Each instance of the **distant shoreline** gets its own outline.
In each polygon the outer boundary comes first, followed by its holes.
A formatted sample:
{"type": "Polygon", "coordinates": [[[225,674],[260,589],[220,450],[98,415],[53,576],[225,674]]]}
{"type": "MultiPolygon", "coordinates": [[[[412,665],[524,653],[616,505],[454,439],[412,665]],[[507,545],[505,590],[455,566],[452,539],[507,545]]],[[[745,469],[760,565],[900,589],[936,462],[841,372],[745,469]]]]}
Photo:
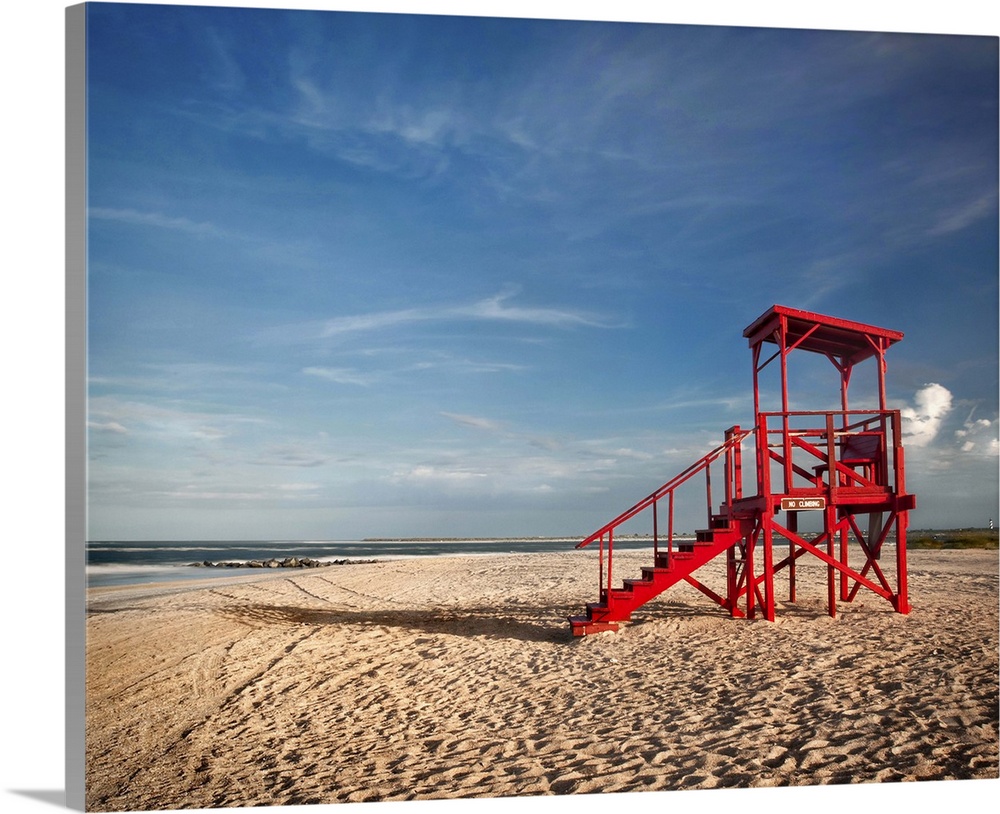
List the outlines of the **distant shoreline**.
{"type": "MultiPolygon", "coordinates": [[[[459,542],[480,543],[491,543],[514,542],[522,543],[543,542],[571,542],[583,540],[589,535],[561,536],[485,537],[376,537],[362,538],[359,542],[368,543],[455,543],[459,542]]],[[[615,535],[615,540],[644,541],[654,542],[653,535],[635,534],[615,535]]],[[[674,538],[695,537],[693,532],[674,533],[674,538]]],[[[661,535],[660,540],[667,539],[661,535]]]]}
{"type": "MultiPolygon", "coordinates": [[[[475,537],[450,536],[396,537],[334,538],[263,538],[254,540],[228,539],[134,540],[130,539],[112,540],[88,540],[86,545],[112,545],[128,543],[147,544],[167,543],[190,544],[231,544],[235,543],[260,544],[268,543],[295,544],[328,543],[453,543],[468,542],[472,543],[535,542],[578,542],[588,537],[590,533],[575,535],[543,536],[517,536],[511,537],[497,536],[475,537]]],[[[923,537],[977,534],[997,536],[999,530],[982,527],[919,528],[910,527],[907,531],[908,542],[923,537]]],[[[653,534],[615,534],[615,540],[643,541],[654,542],[653,534]]],[[[674,539],[695,538],[695,532],[691,531],[674,532],[674,539]]],[[[660,541],[666,540],[666,535],[660,535],[660,541]]]]}

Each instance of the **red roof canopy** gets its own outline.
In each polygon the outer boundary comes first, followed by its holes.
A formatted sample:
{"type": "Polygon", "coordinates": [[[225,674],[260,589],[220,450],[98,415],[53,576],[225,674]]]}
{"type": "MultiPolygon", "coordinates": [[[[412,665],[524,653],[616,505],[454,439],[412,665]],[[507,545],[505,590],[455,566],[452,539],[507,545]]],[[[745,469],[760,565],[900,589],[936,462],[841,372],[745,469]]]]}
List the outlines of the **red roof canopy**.
{"type": "Polygon", "coordinates": [[[876,355],[904,337],[903,333],[887,329],[778,305],[774,305],[744,330],[743,335],[749,339],[750,348],[767,341],[780,345],[782,320],[786,321],[785,343],[788,349],[799,349],[834,356],[854,364],[876,355]]]}

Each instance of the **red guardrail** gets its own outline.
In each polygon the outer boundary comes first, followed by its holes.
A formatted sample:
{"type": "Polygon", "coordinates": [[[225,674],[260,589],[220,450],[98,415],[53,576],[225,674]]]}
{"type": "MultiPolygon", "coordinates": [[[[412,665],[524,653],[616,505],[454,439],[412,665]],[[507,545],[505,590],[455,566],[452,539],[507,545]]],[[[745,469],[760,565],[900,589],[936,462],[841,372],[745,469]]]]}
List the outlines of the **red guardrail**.
{"type": "Polygon", "coordinates": [[[577,544],[576,549],[583,548],[599,540],[599,588],[602,596],[605,586],[611,586],[614,542],[614,529],[648,509],[652,509],[654,556],[659,553],[659,529],[658,506],[660,500],[666,498],[668,502],[668,525],[666,541],[668,555],[673,552],[673,540],[674,496],[677,489],[702,471],[706,472],[706,491],[708,515],[708,526],[711,527],[713,510],[711,482],[711,465],[724,455],[726,505],[742,496],[742,478],[741,449],[742,441],[755,431],[743,430],[736,426],[727,430],[725,442],[705,455],[689,467],[577,544]],[[606,537],[607,545],[607,565],[605,582],[604,550],[606,537]]]}

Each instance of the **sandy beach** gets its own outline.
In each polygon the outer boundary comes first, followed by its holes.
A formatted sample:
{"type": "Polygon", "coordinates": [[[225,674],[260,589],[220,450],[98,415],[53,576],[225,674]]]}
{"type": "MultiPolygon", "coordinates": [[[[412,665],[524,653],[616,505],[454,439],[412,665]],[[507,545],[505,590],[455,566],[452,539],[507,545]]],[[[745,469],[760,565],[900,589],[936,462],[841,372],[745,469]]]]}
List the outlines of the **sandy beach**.
{"type": "MultiPolygon", "coordinates": [[[[93,810],[131,810],[485,797],[985,778],[998,777],[998,556],[996,551],[914,551],[910,553],[911,615],[897,615],[881,598],[863,592],[834,619],[825,615],[825,566],[811,557],[799,561],[797,604],[779,601],[778,622],[732,620],[691,587],[676,587],[640,610],[622,631],[572,639],[566,619],[597,598],[597,569],[590,551],[553,554],[411,559],[193,584],[90,591],[87,630],[87,806],[93,810]]],[[[615,580],[638,575],[650,557],[642,551],[616,554],[615,580]]],[[[721,567],[710,564],[698,573],[709,584],[724,585],[721,567]]]]}

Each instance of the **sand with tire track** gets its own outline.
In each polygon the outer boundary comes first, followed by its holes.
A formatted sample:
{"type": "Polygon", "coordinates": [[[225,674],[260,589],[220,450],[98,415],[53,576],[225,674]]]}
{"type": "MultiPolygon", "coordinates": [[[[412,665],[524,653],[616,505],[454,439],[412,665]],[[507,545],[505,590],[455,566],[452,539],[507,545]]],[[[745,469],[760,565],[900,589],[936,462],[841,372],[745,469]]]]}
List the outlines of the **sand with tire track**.
{"type": "MultiPolygon", "coordinates": [[[[731,620],[691,587],[677,587],[640,610],[623,630],[573,640],[565,618],[596,598],[597,567],[589,552],[401,560],[180,587],[90,591],[87,651],[87,805],[92,810],[131,810],[822,784],[998,777],[998,559],[996,551],[915,551],[910,554],[911,615],[897,615],[880,597],[863,592],[834,619],[825,615],[825,566],[809,557],[799,562],[797,604],[779,603],[778,622],[731,620]]],[[[615,575],[637,577],[649,554],[616,554],[615,575]]],[[[710,564],[698,573],[705,583],[725,584],[718,566],[710,564]]]]}

